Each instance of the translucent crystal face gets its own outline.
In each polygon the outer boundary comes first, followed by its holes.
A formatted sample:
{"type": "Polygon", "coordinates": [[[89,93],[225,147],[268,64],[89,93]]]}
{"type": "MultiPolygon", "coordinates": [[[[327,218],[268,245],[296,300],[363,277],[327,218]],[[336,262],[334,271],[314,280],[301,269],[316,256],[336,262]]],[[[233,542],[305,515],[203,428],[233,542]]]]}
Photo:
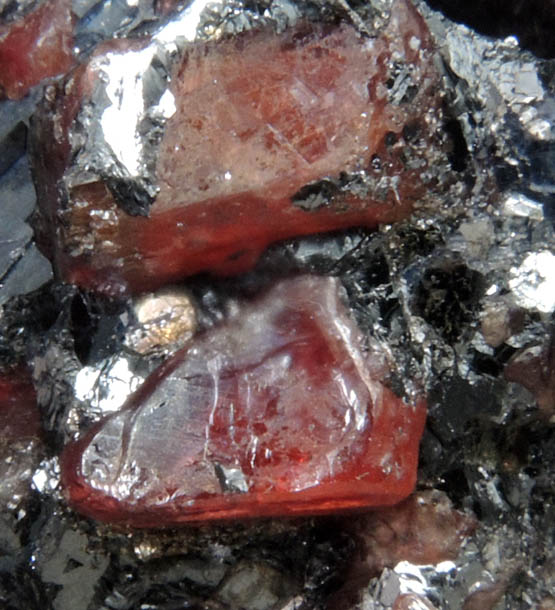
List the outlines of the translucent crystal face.
{"type": "Polygon", "coordinates": [[[360,343],[359,333],[340,302],[340,284],[332,278],[305,277],[281,282],[255,303],[241,307],[226,325],[203,334],[170,361],[146,383],[127,407],[104,422],[84,440],[67,449],[64,473],[70,497],[78,509],[97,517],[125,521],[137,525],[148,525],[159,513],[166,524],[190,520],[298,512],[316,513],[356,506],[393,503],[411,490],[423,412],[421,407],[413,409],[387,391],[375,376],[360,343]]]}
{"type": "Polygon", "coordinates": [[[181,43],[182,53],[165,36],[105,43],[40,113],[38,131],[51,132],[57,124],[55,142],[43,140],[35,148],[45,175],[38,183],[45,238],[54,249],[58,270],[69,281],[97,289],[142,292],[202,271],[233,275],[250,269],[268,245],[286,238],[358,226],[370,227],[407,217],[416,202],[427,196],[446,157],[441,134],[441,102],[432,46],[425,24],[408,2],[395,2],[391,19],[365,35],[349,22],[317,22],[299,19],[297,25],[279,31],[267,25],[209,42],[181,43]],[[62,213],[54,213],[60,205],[56,183],[64,188],[68,196],[62,213]],[[61,224],[55,238],[47,223],[61,224]]]}
{"type": "Polygon", "coordinates": [[[1,94],[13,99],[21,99],[27,94],[30,88],[46,78],[67,72],[74,63],[73,48],[73,21],[69,0],[45,1],[13,24],[4,25],[0,23],[0,88],[1,94]]]}

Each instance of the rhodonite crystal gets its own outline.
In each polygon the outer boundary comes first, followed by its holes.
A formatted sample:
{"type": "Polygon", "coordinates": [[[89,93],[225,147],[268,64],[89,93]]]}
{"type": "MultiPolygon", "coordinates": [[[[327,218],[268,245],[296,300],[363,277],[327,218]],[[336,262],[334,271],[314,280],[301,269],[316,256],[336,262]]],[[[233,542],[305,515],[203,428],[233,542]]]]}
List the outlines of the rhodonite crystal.
{"type": "Polygon", "coordinates": [[[19,99],[25,96],[31,87],[39,83],[42,79],[64,73],[71,68],[74,61],[73,52],[73,21],[69,0],[47,0],[23,17],[13,23],[0,25],[0,99],[3,95],[12,99],[19,99]]]}
{"type": "Polygon", "coordinates": [[[250,269],[267,244],[290,237],[356,226],[370,227],[404,218],[433,187],[440,146],[441,102],[429,33],[422,19],[407,0],[396,0],[388,23],[367,36],[348,23],[303,21],[279,34],[268,26],[235,36],[186,46],[179,59],[172,59],[163,34],[151,41],[113,41],[97,49],[88,64],[80,67],[55,89],[51,90],[35,122],[34,168],[41,209],[37,225],[41,239],[62,277],[83,286],[110,291],[143,291],[204,270],[226,275],[250,269]],[[139,71],[136,80],[127,84],[125,72],[139,71]]]}
{"type": "Polygon", "coordinates": [[[239,307],[225,325],[202,334],[155,372],[122,410],[97,424],[85,437],[67,446],[62,462],[62,476],[71,503],[78,511],[97,519],[143,527],[169,525],[192,521],[281,515],[316,514],[370,506],[394,504],[410,494],[415,483],[418,447],[425,416],[424,404],[407,405],[383,384],[384,364],[374,350],[364,351],[360,333],[342,305],[340,284],[336,279],[307,276],[280,282],[257,302],[239,307]]]}

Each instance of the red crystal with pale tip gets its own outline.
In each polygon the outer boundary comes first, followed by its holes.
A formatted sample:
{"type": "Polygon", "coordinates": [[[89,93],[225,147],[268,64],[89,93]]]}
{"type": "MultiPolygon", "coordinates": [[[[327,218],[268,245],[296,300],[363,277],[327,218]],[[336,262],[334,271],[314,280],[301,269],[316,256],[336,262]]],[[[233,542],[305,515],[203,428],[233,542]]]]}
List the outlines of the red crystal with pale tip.
{"type": "Polygon", "coordinates": [[[160,189],[147,218],[128,215],[117,204],[105,181],[89,178],[86,184],[64,183],[78,154],[72,149],[71,126],[101,78],[105,57],[140,52],[141,44],[118,41],[100,47],[88,63],[75,71],[37,115],[34,171],[40,209],[37,226],[42,246],[51,256],[61,277],[82,286],[107,291],[145,291],[202,271],[229,275],[249,270],[268,244],[291,237],[358,226],[370,227],[407,217],[415,203],[433,188],[430,171],[437,163],[441,101],[430,36],[423,20],[407,0],[395,0],[389,24],[369,38],[357,32],[353,26],[307,23],[278,34],[266,28],[213,42],[190,45],[175,69],[170,86],[177,109],[167,124],[159,147],[156,174],[160,189]],[[303,188],[318,180],[336,179],[333,193],[315,200],[303,200],[303,188]],[[345,173],[358,176],[366,171],[365,183],[342,184],[345,173]]]}
{"type": "Polygon", "coordinates": [[[280,282],[258,301],[239,308],[224,326],[205,332],[153,374],[122,410],[102,421],[81,439],[67,446],[62,461],[62,477],[71,504],[82,514],[104,521],[143,527],[173,526],[181,523],[222,519],[330,513],[350,509],[394,504],[410,494],[415,484],[418,448],[425,417],[424,404],[407,405],[382,383],[383,369],[380,358],[362,350],[362,337],[341,302],[341,284],[334,278],[304,277],[280,282]]]}

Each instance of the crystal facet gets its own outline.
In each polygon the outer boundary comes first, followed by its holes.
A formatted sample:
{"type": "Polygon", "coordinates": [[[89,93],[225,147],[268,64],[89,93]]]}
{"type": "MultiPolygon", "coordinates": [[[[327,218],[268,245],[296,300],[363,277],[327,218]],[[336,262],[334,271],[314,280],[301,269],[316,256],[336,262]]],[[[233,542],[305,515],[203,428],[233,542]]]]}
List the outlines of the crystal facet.
{"type": "Polygon", "coordinates": [[[71,3],[67,0],[47,0],[15,23],[0,26],[0,99],[3,94],[12,99],[19,99],[25,96],[31,87],[39,83],[42,79],[64,73],[70,69],[74,62],[73,51],[73,19],[71,15],[71,3]]]}
{"type": "Polygon", "coordinates": [[[41,434],[40,419],[36,401],[36,395],[28,374],[20,369],[15,369],[0,375],[0,479],[3,483],[0,487],[0,505],[1,509],[10,508],[17,508],[21,502],[29,493],[32,474],[40,458],[41,450],[40,438],[41,434]]]}
{"type": "Polygon", "coordinates": [[[35,391],[28,375],[19,370],[15,370],[10,373],[0,376],[0,438],[7,439],[35,438],[40,436],[40,419],[36,401],[35,391]]]}
{"type": "Polygon", "coordinates": [[[439,164],[441,103],[429,32],[415,9],[406,0],[396,0],[389,24],[367,38],[349,24],[303,23],[278,34],[269,27],[186,47],[181,60],[167,70],[169,86],[162,95],[158,87],[154,102],[147,99],[154,82],[147,58],[159,56],[160,42],[112,42],[97,49],[90,62],[75,71],[43,107],[36,120],[35,175],[41,209],[37,226],[44,247],[49,250],[61,275],[74,283],[107,291],[143,291],[203,270],[226,275],[249,270],[268,244],[285,238],[357,226],[371,227],[403,218],[434,187],[434,170],[439,164]],[[130,112],[118,113],[110,92],[123,77],[112,71],[119,65],[138,66],[137,95],[133,97],[136,129],[126,127],[130,112]],[[159,141],[157,156],[143,160],[146,143],[159,141]],[[103,143],[104,157],[87,152],[92,139],[103,143]],[[152,179],[158,189],[152,204],[143,200],[152,196],[152,179]],[[103,81],[108,81],[106,95],[97,96],[103,81]],[[164,123],[151,130],[152,120],[164,123]],[[133,197],[142,202],[133,208],[133,197]]]}
{"type": "Polygon", "coordinates": [[[381,381],[384,371],[374,352],[362,350],[362,336],[342,305],[340,285],[337,279],[306,276],[281,282],[256,302],[240,307],[225,325],[202,334],[155,372],[122,410],[99,423],[84,438],[67,446],[63,460],[63,478],[71,504],[80,512],[97,519],[145,527],[218,519],[316,514],[370,506],[394,504],[410,494],[415,483],[418,448],[425,417],[423,402],[410,406],[394,395],[381,381]]]}

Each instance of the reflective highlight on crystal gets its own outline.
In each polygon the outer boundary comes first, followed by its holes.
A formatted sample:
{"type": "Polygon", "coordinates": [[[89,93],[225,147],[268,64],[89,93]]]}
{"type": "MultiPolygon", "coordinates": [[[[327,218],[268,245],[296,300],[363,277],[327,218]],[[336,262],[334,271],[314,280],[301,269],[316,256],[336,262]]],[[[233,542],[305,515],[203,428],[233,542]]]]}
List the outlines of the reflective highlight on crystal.
{"type": "Polygon", "coordinates": [[[99,290],[142,292],[202,271],[226,275],[250,270],[268,244],[290,237],[359,226],[371,227],[403,218],[437,186],[437,171],[446,160],[441,131],[441,104],[433,49],[425,23],[406,0],[396,1],[388,24],[365,36],[348,23],[302,22],[278,34],[269,26],[216,40],[185,45],[182,55],[165,38],[171,27],[150,42],[113,42],[98,49],[90,61],[74,73],[37,115],[37,134],[52,133],[53,123],[61,127],[53,139],[43,138],[35,148],[35,176],[41,209],[37,224],[40,242],[52,255],[59,274],[71,282],[99,290]],[[122,94],[121,108],[115,104],[115,92],[127,78],[117,66],[131,67],[134,95],[122,94]]]}
{"type": "Polygon", "coordinates": [[[363,351],[361,335],[343,307],[339,282],[331,278],[303,277],[281,282],[255,303],[242,306],[223,327],[206,332],[177,354],[151,376],[123,410],[100,423],[85,438],[67,447],[63,463],[63,478],[70,501],[77,510],[98,519],[140,526],[174,525],[182,522],[277,515],[316,514],[366,506],[394,504],[409,494],[415,483],[418,445],[426,413],[422,403],[411,407],[395,396],[372,372],[372,354],[363,351]]]}

